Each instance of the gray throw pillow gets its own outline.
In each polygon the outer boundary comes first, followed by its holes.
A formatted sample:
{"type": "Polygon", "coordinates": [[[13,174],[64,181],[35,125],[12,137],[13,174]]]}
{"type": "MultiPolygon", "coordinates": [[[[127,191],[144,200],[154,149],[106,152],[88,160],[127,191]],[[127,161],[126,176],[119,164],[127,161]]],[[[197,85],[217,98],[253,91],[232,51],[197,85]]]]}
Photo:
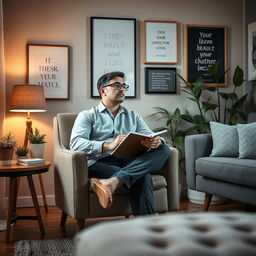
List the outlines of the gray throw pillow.
{"type": "Polygon", "coordinates": [[[256,158],[256,122],[248,124],[240,124],[238,125],[239,145],[239,158],[245,158],[252,159],[256,158]]]}
{"type": "Polygon", "coordinates": [[[237,126],[226,125],[221,123],[215,122],[210,122],[210,125],[213,142],[213,147],[211,156],[217,157],[216,156],[234,157],[238,157],[239,155],[239,142],[238,135],[237,126]]]}

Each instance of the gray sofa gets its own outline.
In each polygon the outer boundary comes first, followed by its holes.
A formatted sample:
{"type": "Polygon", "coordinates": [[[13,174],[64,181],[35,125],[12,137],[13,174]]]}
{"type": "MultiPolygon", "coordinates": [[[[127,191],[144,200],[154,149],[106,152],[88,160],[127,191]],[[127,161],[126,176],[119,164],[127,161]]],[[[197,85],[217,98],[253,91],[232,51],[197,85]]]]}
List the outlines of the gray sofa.
{"type": "MultiPolygon", "coordinates": [[[[189,188],[198,191],[205,192],[206,194],[204,204],[205,210],[208,210],[211,201],[212,195],[216,195],[242,202],[247,204],[256,206],[256,159],[241,159],[233,157],[210,157],[213,145],[211,134],[200,134],[198,135],[190,135],[185,138],[186,177],[189,188]]],[[[249,122],[255,121],[255,114],[250,115],[249,122]]]]}

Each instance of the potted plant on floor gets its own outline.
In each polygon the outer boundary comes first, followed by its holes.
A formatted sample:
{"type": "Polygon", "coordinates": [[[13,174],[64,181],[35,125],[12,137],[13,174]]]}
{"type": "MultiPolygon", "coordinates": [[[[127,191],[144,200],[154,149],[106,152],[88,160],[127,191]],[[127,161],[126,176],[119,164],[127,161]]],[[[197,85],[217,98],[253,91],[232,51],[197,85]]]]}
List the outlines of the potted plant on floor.
{"type": "Polygon", "coordinates": [[[11,165],[11,160],[12,162],[13,156],[14,148],[16,144],[16,140],[14,135],[10,132],[4,136],[0,138],[0,161],[1,165],[11,165]]]}
{"type": "Polygon", "coordinates": [[[43,158],[44,153],[44,149],[46,141],[45,140],[46,134],[40,134],[40,133],[39,129],[35,128],[35,130],[33,134],[32,133],[28,135],[28,139],[30,143],[29,145],[29,149],[31,158],[43,158]]]}
{"type": "MultiPolygon", "coordinates": [[[[157,112],[151,115],[157,117],[157,120],[162,119],[166,120],[166,128],[168,128],[170,132],[172,145],[178,148],[183,157],[182,150],[185,136],[189,134],[202,133],[210,133],[210,127],[209,122],[212,121],[220,122],[228,124],[235,124],[240,120],[245,121],[246,117],[243,111],[243,106],[247,96],[246,94],[239,97],[237,93],[237,88],[243,84],[244,80],[244,71],[237,65],[232,77],[233,87],[231,92],[226,92],[225,89],[218,86],[218,81],[222,78],[217,76],[219,67],[219,61],[209,67],[208,72],[215,77],[217,86],[213,87],[205,87],[203,77],[198,77],[194,83],[187,82],[181,75],[176,74],[185,85],[181,87],[181,91],[185,92],[192,103],[196,105],[199,113],[195,114],[187,110],[183,114],[178,108],[172,113],[163,108],[156,108],[157,112]],[[189,128],[183,130],[180,124],[184,121],[189,128]],[[174,119],[178,124],[173,128],[173,124],[174,119]]],[[[195,193],[190,190],[189,193],[198,194],[199,192],[195,193]]],[[[198,197],[201,201],[202,196],[200,195],[198,197]]]]}
{"type": "Polygon", "coordinates": [[[23,146],[18,146],[15,150],[15,154],[16,154],[18,159],[27,158],[27,153],[28,155],[29,149],[27,147],[23,146]]]}

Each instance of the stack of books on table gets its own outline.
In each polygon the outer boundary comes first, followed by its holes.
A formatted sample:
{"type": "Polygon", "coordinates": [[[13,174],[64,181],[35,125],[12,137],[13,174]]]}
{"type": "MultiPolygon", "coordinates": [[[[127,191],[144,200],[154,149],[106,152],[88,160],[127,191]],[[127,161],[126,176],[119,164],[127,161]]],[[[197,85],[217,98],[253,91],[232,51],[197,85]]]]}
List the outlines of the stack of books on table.
{"type": "Polygon", "coordinates": [[[17,164],[19,165],[23,165],[28,166],[37,165],[44,164],[45,162],[45,160],[40,158],[31,158],[29,159],[18,159],[17,164]]]}

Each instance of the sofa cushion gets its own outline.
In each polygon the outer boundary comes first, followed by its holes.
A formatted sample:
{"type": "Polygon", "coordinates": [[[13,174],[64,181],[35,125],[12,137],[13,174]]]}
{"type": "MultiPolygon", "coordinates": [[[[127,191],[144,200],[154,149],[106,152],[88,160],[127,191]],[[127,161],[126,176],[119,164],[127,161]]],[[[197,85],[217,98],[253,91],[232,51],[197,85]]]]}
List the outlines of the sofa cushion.
{"type": "Polygon", "coordinates": [[[250,159],[243,159],[227,157],[204,157],[196,159],[196,173],[205,177],[212,178],[212,179],[219,180],[252,187],[256,187],[256,160],[250,159]]]}
{"type": "Polygon", "coordinates": [[[244,158],[255,159],[256,157],[256,122],[248,124],[238,124],[237,129],[238,129],[239,141],[239,158],[244,158]]]}
{"type": "MultiPolygon", "coordinates": [[[[156,175],[152,175],[153,188],[153,192],[154,191],[158,190],[164,187],[167,187],[167,183],[165,177],[161,175],[155,174],[156,175]]],[[[129,190],[124,186],[122,186],[118,188],[115,193],[124,194],[130,193],[129,192],[129,190]]],[[[93,191],[91,187],[91,185],[89,190],[92,192],[93,191]]]]}
{"type": "Polygon", "coordinates": [[[233,156],[237,157],[239,154],[239,144],[237,128],[236,126],[226,125],[221,123],[215,122],[210,122],[211,131],[213,142],[213,147],[211,156],[233,156]]]}

